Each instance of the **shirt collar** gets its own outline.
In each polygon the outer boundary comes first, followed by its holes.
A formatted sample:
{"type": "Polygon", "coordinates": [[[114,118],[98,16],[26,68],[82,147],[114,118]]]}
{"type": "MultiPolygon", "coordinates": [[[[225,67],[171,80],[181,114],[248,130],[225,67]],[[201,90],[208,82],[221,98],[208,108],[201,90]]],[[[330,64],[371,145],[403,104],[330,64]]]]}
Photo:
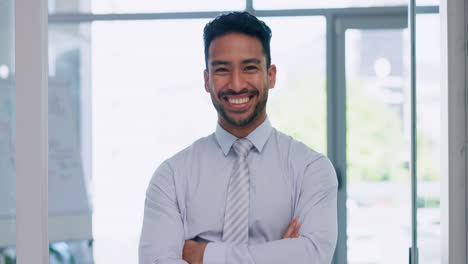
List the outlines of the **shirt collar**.
{"type": "MultiPolygon", "coordinates": [[[[246,138],[252,142],[254,147],[260,152],[261,152],[272,130],[272,126],[268,118],[268,116],[256,129],[249,134],[246,138]]],[[[233,144],[238,138],[227,131],[223,128],[218,123],[216,129],[215,136],[224,154],[227,155],[233,144]]]]}

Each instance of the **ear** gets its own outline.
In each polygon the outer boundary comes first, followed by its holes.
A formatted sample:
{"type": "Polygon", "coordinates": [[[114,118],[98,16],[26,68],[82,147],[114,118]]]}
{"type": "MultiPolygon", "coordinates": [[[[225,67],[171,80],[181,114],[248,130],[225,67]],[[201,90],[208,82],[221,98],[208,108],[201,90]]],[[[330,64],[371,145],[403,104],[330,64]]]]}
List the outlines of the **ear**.
{"type": "Polygon", "coordinates": [[[272,66],[271,64],[268,70],[268,72],[269,88],[271,89],[275,87],[276,80],[276,76],[277,70],[276,65],[272,64],[272,66]]]}
{"type": "Polygon", "coordinates": [[[207,69],[205,69],[204,72],[204,81],[205,91],[209,93],[210,93],[209,82],[209,74],[207,69]]]}

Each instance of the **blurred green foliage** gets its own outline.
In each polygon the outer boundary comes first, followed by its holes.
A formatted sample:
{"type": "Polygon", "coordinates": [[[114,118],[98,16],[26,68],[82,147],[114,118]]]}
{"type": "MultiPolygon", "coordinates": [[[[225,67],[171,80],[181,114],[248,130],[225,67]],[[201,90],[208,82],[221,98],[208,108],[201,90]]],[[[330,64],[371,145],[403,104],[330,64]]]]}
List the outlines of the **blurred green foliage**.
{"type": "Polygon", "coordinates": [[[369,96],[365,95],[361,83],[348,83],[347,86],[347,150],[347,176],[350,181],[399,181],[407,179],[408,175],[408,169],[405,165],[405,140],[403,132],[403,124],[402,117],[398,115],[398,109],[393,109],[379,101],[369,96]]]}
{"type": "Polygon", "coordinates": [[[299,76],[288,81],[288,86],[280,88],[283,90],[273,90],[269,93],[277,93],[275,97],[269,99],[267,112],[274,127],[286,134],[291,136],[309,146],[315,150],[322,153],[326,153],[327,140],[326,135],[327,130],[326,123],[326,81],[322,78],[302,78],[299,76]]]}
{"type": "MultiPolygon", "coordinates": [[[[357,81],[347,83],[347,100],[347,179],[352,182],[363,181],[404,181],[409,179],[409,138],[405,138],[402,111],[401,106],[386,104],[366,94],[362,88],[362,84],[357,81]]],[[[319,152],[326,153],[326,81],[322,78],[301,75],[288,81],[288,87],[283,87],[279,90],[271,90],[268,108],[268,114],[273,125],[279,130],[306,144],[319,152]],[[271,96],[275,92],[275,97],[271,96]]],[[[418,137],[418,178],[423,181],[434,181],[439,180],[439,173],[437,168],[434,142],[420,130],[418,137]]]]}

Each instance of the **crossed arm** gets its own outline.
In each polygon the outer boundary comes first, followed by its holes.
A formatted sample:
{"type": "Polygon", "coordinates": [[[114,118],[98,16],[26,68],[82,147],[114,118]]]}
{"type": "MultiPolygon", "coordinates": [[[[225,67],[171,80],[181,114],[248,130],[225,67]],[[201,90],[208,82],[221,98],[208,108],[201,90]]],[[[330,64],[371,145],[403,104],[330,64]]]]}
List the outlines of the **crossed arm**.
{"type": "Polygon", "coordinates": [[[331,262],[336,243],[337,231],[337,217],[336,213],[337,185],[335,172],[327,158],[320,158],[309,165],[306,169],[298,201],[294,214],[300,218],[301,226],[291,222],[282,239],[259,244],[244,244],[238,245],[222,242],[213,242],[206,244],[185,239],[185,231],[176,198],[176,191],[172,168],[167,164],[162,164],[155,173],[148,189],[145,204],[145,213],[139,249],[139,264],[196,264],[200,263],[209,264],[235,264],[239,263],[252,264],[273,264],[292,263],[325,264],[331,262]]]}
{"type": "MultiPolygon", "coordinates": [[[[183,259],[190,264],[203,264],[203,257],[207,244],[208,243],[199,242],[192,240],[186,240],[184,245],[183,252],[183,259]]],[[[299,238],[299,232],[301,225],[299,221],[299,217],[295,217],[294,219],[290,221],[289,225],[281,239],[294,238],[299,238]]]]}

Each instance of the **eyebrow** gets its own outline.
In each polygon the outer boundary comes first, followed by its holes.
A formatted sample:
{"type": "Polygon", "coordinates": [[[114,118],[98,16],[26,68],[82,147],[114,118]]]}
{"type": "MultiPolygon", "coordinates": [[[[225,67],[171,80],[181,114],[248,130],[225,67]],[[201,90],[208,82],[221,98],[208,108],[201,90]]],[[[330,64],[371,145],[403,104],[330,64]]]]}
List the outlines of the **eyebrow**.
{"type": "Polygon", "coordinates": [[[212,62],[211,65],[212,67],[220,65],[231,65],[232,63],[226,61],[216,60],[212,62]]]}
{"type": "Polygon", "coordinates": [[[245,64],[253,63],[256,64],[261,64],[261,60],[256,58],[251,58],[249,59],[244,60],[240,63],[245,64]]]}
{"type": "MultiPolygon", "coordinates": [[[[220,65],[224,65],[228,66],[232,65],[232,63],[227,61],[220,60],[216,60],[210,63],[212,67],[220,65]]],[[[247,64],[252,63],[257,64],[261,64],[261,60],[256,58],[251,58],[242,61],[241,64],[247,64]]]]}

